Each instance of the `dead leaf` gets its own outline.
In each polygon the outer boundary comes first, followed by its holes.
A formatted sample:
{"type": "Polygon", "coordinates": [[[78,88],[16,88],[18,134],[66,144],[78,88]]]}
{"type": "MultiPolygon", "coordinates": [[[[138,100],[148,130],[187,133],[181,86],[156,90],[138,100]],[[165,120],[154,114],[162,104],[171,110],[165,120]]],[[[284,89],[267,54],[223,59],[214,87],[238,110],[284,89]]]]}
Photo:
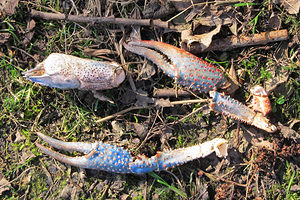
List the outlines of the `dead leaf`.
{"type": "MultiPolygon", "coordinates": [[[[243,134],[243,135],[246,141],[255,146],[259,148],[265,148],[269,150],[274,150],[274,146],[273,143],[269,142],[270,141],[265,140],[262,134],[263,133],[257,132],[258,133],[251,132],[252,128],[251,126],[251,129],[246,130],[245,128],[243,134]]],[[[255,130],[254,127],[253,130],[255,130]]]]}
{"type": "Polygon", "coordinates": [[[83,50],[83,53],[88,56],[92,56],[96,57],[109,54],[117,54],[117,52],[115,51],[113,51],[109,49],[97,49],[87,48],[83,50]]]}
{"type": "Polygon", "coordinates": [[[287,10],[289,14],[295,14],[295,15],[299,13],[300,3],[300,1],[298,0],[285,0],[281,1],[281,2],[287,10]]]}
{"type": "Polygon", "coordinates": [[[27,162],[25,161],[31,158],[35,157],[35,156],[31,151],[27,149],[23,149],[22,152],[20,164],[24,164],[27,162]]]}
{"type": "Polygon", "coordinates": [[[234,24],[232,23],[237,21],[236,20],[232,20],[231,18],[223,16],[221,17],[214,15],[210,16],[204,17],[197,17],[193,22],[195,25],[200,24],[204,26],[216,26],[216,24],[220,24],[225,25],[234,24]]]}
{"type": "Polygon", "coordinates": [[[201,50],[208,48],[212,41],[212,37],[218,33],[219,33],[221,26],[221,24],[219,24],[215,29],[208,33],[206,33],[199,35],[192,35],[192,32],[193,31],[189,30],[182,31],[181,36],[183,42],[186,43],[187,47],[189,48],[192,43],[197,42],[201,45],[200,46],[201,50]]]}
{"type": "Polygon", "coordinates": [[[72,189],[73,189],[71,185],[69,184],[64,187],[59,195],[59,198],[66,199],[68,199],[71,195],[72,189]]]}
{"type": "Polygon", "coordinates": [[[237,36],[237,22],[238,21],[234,20],[233,19],[232,24],[229,28],[232,33],[236,36],[237,36]]]}
{"type": "Polygon", "coordinates": [[[281,26],[281,21],[282,23],[280,16],[279,18],[278,14],[273,12],[271,15],[270,20],[269,18],[269,23],[268,25],[270,29],[279,30],[281,26]]]}
{"type": "Polygon", "coordinates": [[[36,24],[34,20],[32,18],[29,22],[28,20],[26,31],[32,31],[36,24]]]}
{"type": "Polygon", "coordinates": [[[22,184],[24,185],[28,185],[26,184],[30,183],[32,176],[31,170],[30,173],[28,175],[24,176],[23,175],[22,184]]]}
{"type": "Polygon", "coordinates": [[[18,131],[17,130],[15,137],[16,137],[14,141],[14,143],[17,143],[25,140],[25,137],[18,131]]]}
{"type": "Polygon", "coordinates": [[[230,82],[228,89],[227,87],[226,90],[229,93],[227,94],[232,94],[241,87],[241,86],[238,80],[235,69],[234,70],[234,65],[231,65],[230,71],[228,73],[228,82],[230,82]]]}
{"type": "Polygon", "coordinates": [[[19,0],[0,0],[0,13],[2,13],[4,15],[3,18],[7,15],[13,15],[15,12],[15,8],[18,4],[19,0]]]}
{"type": "Polygon", "coordinates": [[[148,97],[148,93],[147,92],[140,89],[138,91],[137,89],[136,98],[137,100],[135,104],[137,106],[148,106],[148,104],[153,104],[154,102],[154,98],[152,98],[148,97]]]}
{"type": "Polygon", "coordinates": [[[33,29],[34,29],[36,23],[35,22],[32,18],[31,20],[27,22],[27,25],[25,37],[23,41],[24,46],[25,45],[28,44],[31,40],[34,34],[35,33],[33,29]]]}
{"type": "Polygon", "coordinates": [[[144,18],[159,19],[163,17],[165,17],[171,14],[175,11],[175,9],[172,4],[168,1],[155,0],[151,0],[146,6],[145,10],[143,12],[144,18]]]}
{"type": "Polygon", "coordinates": [[[147,80],[149,79],[156,73],[155,68],[153,64],[149,64],[149,62],[146,62],[143,66],[141,70],[138,74],[137,80],[147,80]]]}
{"type": "MultiPolygon", "coordinates": [[[[188,22],[192,21],[200,12],[201,14],[201,9],[202,11],[205,5],[200,5],[202,6],[197,6],[193,7],[193,9],[189,12],[185,18],[185,21],[188,22]]],[[[213,27],[215,25],[214,23],[213,27]]]]}
{"type": "Polygon", "coordinates": [[[127,194],[123,194],[120,196],[120,200],[127,200],[129,197],[129,195],[127,194]]]}
{"type": "Polygon", "coordinates": [[[160,99],[155,100],[155,105],[158,107],[173,107],[173,105],[171,103],[169,99],[164,99],[160,98],[160,99]]]}
{"type": "Polygon", "coordinates": [[[11,185],[7,179],[5,179],[5,178],[1,173],[0,176],[1,177],[3,178],[0,178],[0,196],[1,196],[3,192],[11,190],[10,189],[11,185]]]}
{"type": "Polygon", "coordinates": [[[275,67],[271,69],[270,72],[272,74],[270,79],[269,79],[265,82],[265,86],[267,93],[269,93],[273,91],[279,86],[288,81],[289,76],[291,72],[289,70],[282,67],[281,68],[275,67]]]}
{"type": "Polygon", "coordinates": [[[112,132],[118,133],[122,135],[125,131],[124,131],[125,129],[123,124],[119,122],[114,120],[114,121],[111,122],[112,130],[112,132]]]}
{"type": "Polygon", "coordinates": [[[133,131],[140,137],[138,138],[144,139],[146,136],[148,132],[148,126],[144,125],[146,124],[136,123],[128,123],[126,129],[128,131],[133,131]]]}
{"type": "Polygon", "coordinates": [[[285,126],[279,122],[279,124],[278,122],[279,128],[281,132],[282,133],[284,138],[292,139],[293,140],[297,143],[299,143],[300,139],[300,134],[296,131],[292,129],[287,126],[285,126]]]}
{"type": "Polygon", "coordinates": [[[8,41],[9,37],[10,37],[10,33],[0,33],[0,44],[3,44],[8,41]]]}
{"type": "Polygon", "coordinates": [[[181,11],[187,9],[187,8],[192,6],[193,4],[195,7],[195,4],[202,3],[203,3],[203,0],[192,0],[194,1],[188,0],[167,0],[170,1],[172,3],[176,10],[177,11],[181,11]]]}
{"type": "Polygon", "coordinates": [[[101,101],[106,101],[112,104],[114,104],[114,101],[100,92],[96,91],[92,91],[95,98],[100,100],[101,101]]]}

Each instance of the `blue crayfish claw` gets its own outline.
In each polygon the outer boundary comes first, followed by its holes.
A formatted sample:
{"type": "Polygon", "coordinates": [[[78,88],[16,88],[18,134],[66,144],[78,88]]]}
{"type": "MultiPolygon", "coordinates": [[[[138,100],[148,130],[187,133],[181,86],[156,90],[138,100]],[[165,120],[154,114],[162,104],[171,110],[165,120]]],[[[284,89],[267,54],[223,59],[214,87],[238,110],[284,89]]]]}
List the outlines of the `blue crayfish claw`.
{"type": "Polygon", "coordinates": [[[80,151],[87,155],[79,157],[70,157],[54,151],[37,143],[35,143],[38,148],[50,156],[62,162],[76,167],[94,169],[102,170],[110,172],[123,173],[128,173],[141,174],[153,171],[160,171],[169,169],[169,168],[177,166],[198,158],[207,156],[212,153],[215,152],[218,157],[226,157],[227,155],[228,142],[226,140],[219,138],[214,139],[201,144],[190,147],[173,150],[170,151],[160,152],[150,158],[143,156],[138,156],[135,160],[128,151],[120,147],[100,142],[91,143],[73,142],[63,142],[47,136],[41,133],[37,133],[39,137],[51,145],[56,148],[68,151],[80,151]]]}
{"type": "Polygon", "coordinates": [[[125,173],[132,173],[129,167],[129,164],[132,163],[132,157],[129,152],[120,147],[117,147],[113,145],[107,144],[100,142],[91,143],[75,142],[65,142],[54,139],[45,135],[41,133],[37,133],[39,137],[48,143],[52,146],[56,148],[68,151],[78,151],[82,152],[87,155],[79,157],[69,157],[54,151],[37,143],[36,144],[37,147],[50,156],[64,163],[74,166],[82,168],[96,169],[101,170],[112,172],[125,173]]]}
{"type": "Polygon", "coordinates": [[[228,82],[221,70],[209,63],[201,59],[186,51],[171,45],[165,43],[154,41],[150,41],[136,40],[128,43],[129,44],[123,43],[124,47],[129,51],[145,57],[153,62],[169,76],[175,79],[178,84],[189,87],[195,90],[199,90],[201,92],[207,92],[212,90],[218,88],[228,87],[228,82]]]}
{"type": "Polygon", "coordinates": [[[38,64],[35,68],[23,73],[24,77],[30,80],[46,86],[63,89],[71,89],[76,88],[84,90],[99,90],[110,89],[116,87],[124,81],[125,77],[125,72],[119,64],[115,62],[110,62],[98,61],[90,59],[86,59],[64,54],[56,53],[52,53],[41,63],[38,64]]]}
{"type": "Polygon", "coordinates": [[[230,117],[243,122],[261,129],[271,133],[277,131],[277,127],[274,125],[270,123],[269,119],[265,117],[262,113],[258,112],[256,112],[248,107],[235,100],[228,96],[221,93],[219,93],[215,91],[210,91],[209,93],[212,98],[211,101],[210,106],[212,110],[230,117]]]}

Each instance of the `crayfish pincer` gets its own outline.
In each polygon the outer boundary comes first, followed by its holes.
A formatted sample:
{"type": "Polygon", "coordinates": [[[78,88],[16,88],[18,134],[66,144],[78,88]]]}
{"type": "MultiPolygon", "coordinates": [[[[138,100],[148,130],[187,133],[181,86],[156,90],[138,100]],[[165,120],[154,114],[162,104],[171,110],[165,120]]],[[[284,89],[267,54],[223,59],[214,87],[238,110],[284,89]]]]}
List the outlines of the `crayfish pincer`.
{"type": "Polygon", "coordinates": [[[81,58],[70,55],[63,54],[59,53],[52,53],[42,62],[38,64],[35,68],[23,73],[23,76],[28,79],[39,84],[55,88],[66,89],[75,89],[75,88],[83,90],[102,90],[109,89],[117,87],[124,81],[125,77],[125,73],[119,63],[113,62],[98,61],[96,60],[81,58]]]}

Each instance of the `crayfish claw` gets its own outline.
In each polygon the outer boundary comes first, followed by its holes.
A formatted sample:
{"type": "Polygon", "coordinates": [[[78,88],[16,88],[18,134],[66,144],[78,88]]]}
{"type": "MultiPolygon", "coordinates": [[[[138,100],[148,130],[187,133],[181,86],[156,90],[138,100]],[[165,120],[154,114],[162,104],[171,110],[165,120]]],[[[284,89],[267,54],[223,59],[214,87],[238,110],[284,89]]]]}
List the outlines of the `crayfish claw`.
{"type": "Polygon", "coordinates": [[[82,168],[86,168],[86,167],[88,163],[88,158],[87,160],[84,156],[80,157],[70,157],[55,151],[51,150],[51,149],[39,144],[36,141],[35,145],[42,151],[46,154],[54,158],[55,159],[59,160],[61,162],[74,166],[82,168]]]}
{"type": "Polygon", "coordinates": [[[183,86],[189,87],[194,90],[197,90],[201,92],[207,92],[213,90],[213,88],[222,88],[227,82],[226,78],[221,70],[209,63],[186,51],[176,47],[165,43],[154,41],[135,40],[128,43],[129,44],[123,43],[124,47],[129,51],[145,57],[150,60],[154,63],[170,77],[177,80],[177,83],[183,86]]]}
{"type": "Polygon", "coordinates": [[[24,77],[32,81],[40,84],[46,86],[63,89],[76,89],[74,88],[85,90],[101,90],[110,89],[118,86],[124,81],[125,77],[125,72],[119,64],[115,62],[107,62],[88,59],[76,57],[75,56],[58,53],[52,53],[42,62],[38,64],[35,68],[23,73],[24,77]]]}
{"type": "Polygon", "coordinates": [[[78,151],[86,154],[90,152],[94,149],[95,143],[74,142],[67,142],[61,141],[45,135],[43,133],[37,132],[37,135],[43,140],[55,148],[63,150],[72,152],[74,151],[78,151]]]}

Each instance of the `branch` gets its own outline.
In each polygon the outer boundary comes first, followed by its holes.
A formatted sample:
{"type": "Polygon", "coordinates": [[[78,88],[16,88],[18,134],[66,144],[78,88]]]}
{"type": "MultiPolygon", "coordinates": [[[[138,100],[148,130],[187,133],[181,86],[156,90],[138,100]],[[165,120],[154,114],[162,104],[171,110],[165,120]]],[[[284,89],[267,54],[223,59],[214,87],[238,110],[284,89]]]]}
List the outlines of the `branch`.
{"type": "Polygon", "coordinates": [[[65,20],[80,23],[97,23],[108,24],[129,25],[150,26],[162,27],[160,28],[170,28],[168,22],[160,21],[162,20],[142,19],[131,19],[125,18],[105,17],[89,17],[74,15],[70,15],[51,13],[43,12],[35,10],[31,10],[31,16],[35,18],[39,18],[47,20],[65,20]]]}
{"type": "MultiPolygon", "coordinates": [[[[108,116],[97,120],[96,123],[100,123],[114,118],[126,113],[134,110],[145,109],[149,109],[154,107],[154,105],[150,105],[148,106],[142,106],[130,107],[114,114],[108,116]]],[[[188,100],[176,101],[170,102],[170,104],[171,106],[183,104],[199,103],[208,102],[208,100],[204,99],[191,99],[193,100],[188,100]]]]}
{"type": "Polygon", "coordinates": [[[235,48],[243,47],[247,46],[260,45],[266,44],[270,42],[274,42],[278,41],[287,40],[288,38],[288,33],[287,29],[282,29],[284,30],[273,31],[260,33],[258,34],[254,34],[251,36],[234,36],[221,39],[217,39],[212,41],[212,42],[208,48],[202,50],[201,45],[202,44],[196,43],[191,43],[189,47],[184,43],[183,42],[182,48],[192,53],[197,54],[210,51],[227,51],[231,50],[235,48]]]}

